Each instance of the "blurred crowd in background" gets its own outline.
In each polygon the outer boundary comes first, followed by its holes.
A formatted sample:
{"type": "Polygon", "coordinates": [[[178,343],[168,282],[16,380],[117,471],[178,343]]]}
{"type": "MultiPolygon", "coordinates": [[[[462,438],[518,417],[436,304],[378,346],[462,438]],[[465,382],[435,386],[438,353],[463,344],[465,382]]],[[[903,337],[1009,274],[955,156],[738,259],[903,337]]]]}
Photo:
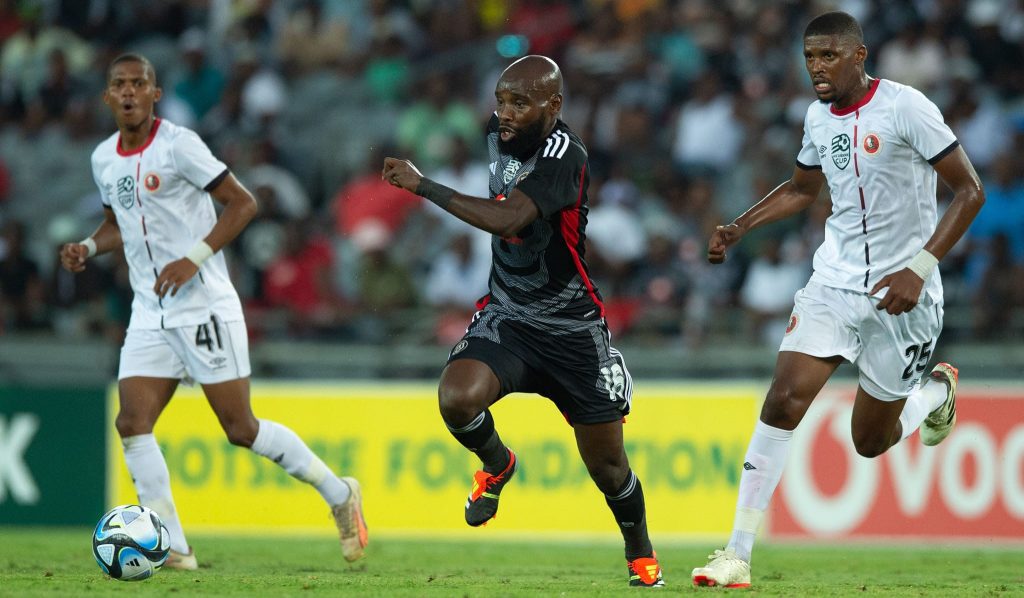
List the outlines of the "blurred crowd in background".
{"type": "Polygon", "coordinates": [[[830,209],[827,195],[801,216],[750,234],[721,267],[704,260],[709,231],[736,216],[791,174],[801,139],[803,116],[814,98],[803,63],[801,34],[810,18],[827,10],[846,10],[863,23],[869,74],[915,86],[935,101],[970,156],[986,187],[987,203],[966,237],[940,265],[946,291],[946,333],[955,340],[1008,341],[1024,333],[1024,0],[849,0],[845,1],[659,0],[0,0],[0,334],[35,332],[71,337],[103,335],[119,343],[130,312],[131,292],[123,256],[97,258],[77,277],[58,268],[57,247],[91,234],[103,216],[90,168],[90,152],[116,128],[101,99],[108,62],[123,51],[140,52],[154,63],[163,92],[158,115],[195,130],[257,198],[262,211],[227,252],[254,342],[264,338],[367,342],[451,343],[462,335],[476,300],[487,291],[490,239],[428,203],[379,180],[384,155],[408,158],[427,176],[470,195],[487,197],[488,168],[482,127],[493,110],[493,87],[503,67],[525,53],[545,54],[559,62],[566,82],[563,118],[589,146],[592,177],[586,259],[607,302],[609,326],[620,341],[700,347],[725,330],[733,340],[777,346],[796,292],[805,282],[830,209]]]}

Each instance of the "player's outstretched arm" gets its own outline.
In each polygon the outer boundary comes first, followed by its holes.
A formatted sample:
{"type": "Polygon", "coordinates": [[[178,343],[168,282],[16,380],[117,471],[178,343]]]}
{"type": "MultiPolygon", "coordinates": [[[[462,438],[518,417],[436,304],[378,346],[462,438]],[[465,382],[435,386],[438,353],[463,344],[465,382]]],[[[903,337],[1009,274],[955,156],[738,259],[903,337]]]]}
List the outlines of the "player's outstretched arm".
{"type": "Polygon", "coordinates": [[[468,196],[430,180],[422,175],[410,161],[394,158],[386,158],[381,177],[392,185],[424,197],[470,225],[495,235],[503,237],[511,237],[515,235],[540,215],[540,211],[532,199],[520,190],[514,188],[503,201],[490,201],[485,198],[468,196]]]}
{"type": "Polygon", "coordinates": [[[807,208],[816,200],[825,181],[825,177],[820,169],[807,169],[796,167],[791,179],[778,186],[752,207],[734,220],[731,224],[716,227],[709,241],[707,258],[713,264],[719,264],[725,261],[727,248],[735,244],[748,232],[758,227],[793,215],[807,208]]]}
{"type": "Polygon", "coordinates": [[[896,315],[912,310],[917,304],[923,285],[939,262],[965,233],[986,200],[983,187],[974,168],[962,147],[957,147],[933,166],[944,183],[955,193],[952,203],[938,223],[936,229],[922,249],[905,268],[885,275],[871,290],[872,295],[887,287],[886,294],[875,308],[896,315]]]}
{"type": "Polygon", "coordinates": [[[154,293],[163,298],[168,292],[172,296],[194,276],[203,262],[236,238],[257,213],[258,209],[254,196],[229,172],[226,177],[214,188],[210,192],[212,197],[225,206],[216,223],[209,233],[190,250],[186,256],[167,264],[158,276],[154,286],[154,293]]]}
{"type": "Polygon", "coordinates": [[[85,269],[85,262],[88,258],[114,250],[122,246],[122,239],[113,209],[105,208],[104,220],[92,234],[81,242],[63,244],[59,252],[62,267],[71,272],[78,273],[85,269]]]}

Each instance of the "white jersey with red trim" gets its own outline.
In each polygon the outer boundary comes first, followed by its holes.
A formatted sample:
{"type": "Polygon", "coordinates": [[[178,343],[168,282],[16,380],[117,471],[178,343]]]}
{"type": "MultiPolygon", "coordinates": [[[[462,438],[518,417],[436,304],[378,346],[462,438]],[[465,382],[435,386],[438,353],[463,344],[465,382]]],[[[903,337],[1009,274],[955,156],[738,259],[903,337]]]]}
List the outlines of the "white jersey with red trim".
{"type": "Polygon", "coordinates": [[[230,280],[223,253],[219,252],[204,262],[198,273],[173,296],[158,297],[153,289],[158,274],[169,263],[181,258],[211,231],[218,218],[208,190],[216,186],[229,173],[226,165],[214,157],[206,145],[194,131],[157,118],[147,141],[138,149],[126,151],[121,146],[120,133],[116,133],[98,145],[92,155],[92,171],[105,207],[114,210],[122,238],[134,296],[129,329],[175,328],[209,322],[213,313],[225,322],[244,320],[240,300],[230,280]]]}
{"type": "MultiPolygon", "coordinates": [[[[827,180],[833,205],[832,215],[826,220],[824,241],[814,255],[812,281],[828,286],[867,293],[884,275],[903,269],[931,236],[937,226],[936,173],[932,166],[959,145],[936,106],[916,89],[892,81],[875,79],[864,98],[856,105],[838,111],[833,105],[818,101],[809,107],[805,118],[803,144],[797,159],[798,168],[821,168],[827,180]]],[[[923,292],[936,301],[942,300],[941,280],[937,269],[925,284],[923,292]]],[[[885,296],[885,288],[876,295],[885,296]]]]}

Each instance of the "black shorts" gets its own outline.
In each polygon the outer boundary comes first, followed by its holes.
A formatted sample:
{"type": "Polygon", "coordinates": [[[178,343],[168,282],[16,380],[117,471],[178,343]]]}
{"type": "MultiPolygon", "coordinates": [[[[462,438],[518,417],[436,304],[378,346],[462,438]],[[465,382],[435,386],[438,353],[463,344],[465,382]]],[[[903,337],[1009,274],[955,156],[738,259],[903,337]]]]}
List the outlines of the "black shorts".
{"type": "Polygon", "coordinates": [[[632,395],[632,381],[621,354],[610,345],[610,334],[603,320],[596,321],[584,330],[555,335],[514,320],[490,319],[485,330],[481,330],[480,311],[474,319],[463,338],[451,351],[447,363],[461,359],[475,359],[488,365],[501,383],[500,397],[515,392],[534,393],[548,398],[554,402],[570,424],[579,423],[590,424],[617,421],[629,413],[632,395]]]}

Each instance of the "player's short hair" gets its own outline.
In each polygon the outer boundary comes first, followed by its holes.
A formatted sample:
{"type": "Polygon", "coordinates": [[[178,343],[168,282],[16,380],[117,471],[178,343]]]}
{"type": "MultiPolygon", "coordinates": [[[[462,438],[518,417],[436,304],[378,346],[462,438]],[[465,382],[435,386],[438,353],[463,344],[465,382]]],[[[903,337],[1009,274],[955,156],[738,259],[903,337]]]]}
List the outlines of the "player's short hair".
{"type": "Polygon", "coordinates": [[[157,78],[155,69],[150,61],[145,57],[140,54],[132,53],[123,53],[112,60],[108,67],[107,74],[107,79],[109,80],[113,68],[119,64],[130,62],[135,62],[143,64],[146,69],[148,70],[152,77],[154,86],[157,82],[157,78]]]}
{"type": "Polygon", "coordinates": [[[856,18],[846,12],[835,11],[822,14],[809,21],[804,33],[804,38],[820,35],[832,35],[852,38],[859,45],[863,44],[863,31],[856,18]]]}

